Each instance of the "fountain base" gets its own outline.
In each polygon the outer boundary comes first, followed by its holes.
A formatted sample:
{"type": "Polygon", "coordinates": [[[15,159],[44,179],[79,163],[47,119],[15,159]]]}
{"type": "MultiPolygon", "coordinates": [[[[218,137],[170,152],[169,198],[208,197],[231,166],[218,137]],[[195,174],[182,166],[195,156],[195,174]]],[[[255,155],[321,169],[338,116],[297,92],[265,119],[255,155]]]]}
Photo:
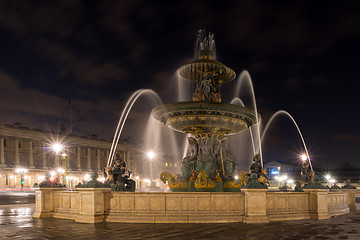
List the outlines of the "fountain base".
{"type": "Polygon", "coordinates": [[[194,192],[190,193],[174,192],[167,193],[161,192],[120,192],[110,191],[110,188],[98,188],[78,189],[81,191],[64,191],[57,188],[36,188],[36,211],[32,217],[37,218],[47,218],[51,217],[69,219],[84,223],[107,222],[140,223],[221,223],[236,222],[259,223],[305,219],[322,219],[337,215],[349,213],[349,205],[355,205],[354,189],[344,191],[330,192],[325,189],[310,189],[305,192],[269,192],[265,189],[243,189],[239,192],[194,192]]]}

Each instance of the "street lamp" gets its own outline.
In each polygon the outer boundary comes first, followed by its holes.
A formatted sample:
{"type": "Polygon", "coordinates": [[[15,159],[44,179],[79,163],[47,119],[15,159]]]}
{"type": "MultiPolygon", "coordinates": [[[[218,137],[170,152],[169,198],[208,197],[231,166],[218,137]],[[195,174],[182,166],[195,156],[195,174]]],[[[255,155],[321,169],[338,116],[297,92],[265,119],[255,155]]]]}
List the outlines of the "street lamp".
{"type": "Polygon", "coordinates": [[[304,154],[301,155],[301,160],[304,161],[308,160],[307,159],[307,156],[304,154]]]}
{"type": "Polygon", "coordinates": [[[151,160],[155,157],[155,153],[152,151],[148,151],[147,154],[148,158],[151,160]]]}
{"type": "Polygon", "coordinates": [[[51,144],[53,145],[51,146],[54,152],[57,154],[63,150],[63,148],[62,144],[58,143],[53,143],[55,144],[51,144]]]}
{"type": "Polygon", "coordinates": [[[57,170],[62,177],[62,182],[65,186],[66,185],[67,165],[67,156],[65,152],[62,151],[64,151],[64,147],[61,143],[57,142],[56,142],[52,144],[51,147],[55,153],[55,163],[58,168],[57,170]],[[59,163],[59,161],[58,156],[61,152],[61,165],[59,163]]]}
{"type": "Polygon", "coordinates": [[[24,183],[24,173],[26,173],[29,171],[25,168],[18,168],[14,171],[16,171],[16,173],[20,173],[21,175],[21,189],[23,189],[24,183]]]}
{"type": "Polygon", "coordinates": [[[155,153],[152,151],[148,151],[147,154],[148,160],[149,158],[150,170],[150,182],[151,180],[150,187],[154,186],[153,185],[153,167],[152,160],[155,156],[155,153]]]}

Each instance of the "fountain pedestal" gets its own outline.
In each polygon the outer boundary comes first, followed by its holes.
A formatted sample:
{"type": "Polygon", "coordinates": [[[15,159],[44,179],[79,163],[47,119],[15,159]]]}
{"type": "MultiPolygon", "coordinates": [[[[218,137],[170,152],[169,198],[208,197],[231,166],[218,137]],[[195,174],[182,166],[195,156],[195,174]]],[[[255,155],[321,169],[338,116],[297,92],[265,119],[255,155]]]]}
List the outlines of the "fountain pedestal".
{"type": "Polygon", "coordinates": [[[112,190],[109,188],[78,188],[80,195],[80,210],[78,215],[75,221],[82,223],[96,223],[104,221],[105,203],[105,196],[106,192],[110,192],[112,190]]]}
{"type": "Polygon", "coordinates": [[[310,208],[310,218],[313,219],[326,219],[330,218],[328,206],[328,201],[327,197],[329,190],[327,189],[303,189],[304,191],[305,192],[309,194],[310,208]]]}
{"type": "Polygon", "coordinates": [[[245,214],[243,222],[246,223],[265,223],[269,222],[269,220],[267,216],[266,208],[266,204],[267,196],[266,198],[267,189],[241,189],[241,191],[245,193],[245,214]]]}
{"type": "Polygon", "coordinates": [[[55,212],[55,200],[54,202],[55,197],[55,193],[62,190],[62,188],[35,188],[36,209],[35,213],[33,215],[34,218],[46,218],[53,217],[53,216],[55,212]]]}

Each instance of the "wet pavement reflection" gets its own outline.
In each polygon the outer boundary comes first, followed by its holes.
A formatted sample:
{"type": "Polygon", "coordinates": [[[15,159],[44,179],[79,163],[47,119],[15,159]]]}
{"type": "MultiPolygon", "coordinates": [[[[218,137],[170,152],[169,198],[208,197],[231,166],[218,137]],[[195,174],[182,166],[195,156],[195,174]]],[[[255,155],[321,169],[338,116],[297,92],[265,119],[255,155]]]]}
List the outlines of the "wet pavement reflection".
{"type": "Polygon", "coordinates": [[[33,191],[0,191],[0,205],[20,204],[24,204],[35,203],[35,192],[33,191]]]}
{"type": "Polygon", "coordinates": [[[0,239],[107,239],[205,239],[259,239],[263,240],[274,239],[339,239],[360,240],[360,204],[357,204],[357,210],[349,214],[340,216],[325,220],[305,220],[281,222],[274,222],[266,224],[245,224],[239,223],[217,224],[133,224],[111,223],[86,224],[76,223],[71,220],[66,220],[53,218],[43,219],[33,219],[32,216],[35,210],[35,204],[26,204],[22,205],[14,205],[0,206],[0,239]]]}

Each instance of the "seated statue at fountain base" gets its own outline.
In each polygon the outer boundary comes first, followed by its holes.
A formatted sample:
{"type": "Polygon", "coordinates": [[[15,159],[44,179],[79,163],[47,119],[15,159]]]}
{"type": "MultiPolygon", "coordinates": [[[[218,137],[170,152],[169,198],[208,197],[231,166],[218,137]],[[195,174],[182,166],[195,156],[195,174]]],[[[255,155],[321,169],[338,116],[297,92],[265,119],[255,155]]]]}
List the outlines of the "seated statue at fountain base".
{"type": "Polygon", "coordinates": [[[114,164],[110,167],[106,167],[104,170],[104,176],[107,182],[111,185],[111,189],[114,191],[127,191],[134,192],[135,190],[135,181],[131,179],[130,179],[132,171],[129,170],[127,175],[125,175],[126,169],[126,162],[122,159],[121,159],[119,154],[116,154],[114,164]]]}

